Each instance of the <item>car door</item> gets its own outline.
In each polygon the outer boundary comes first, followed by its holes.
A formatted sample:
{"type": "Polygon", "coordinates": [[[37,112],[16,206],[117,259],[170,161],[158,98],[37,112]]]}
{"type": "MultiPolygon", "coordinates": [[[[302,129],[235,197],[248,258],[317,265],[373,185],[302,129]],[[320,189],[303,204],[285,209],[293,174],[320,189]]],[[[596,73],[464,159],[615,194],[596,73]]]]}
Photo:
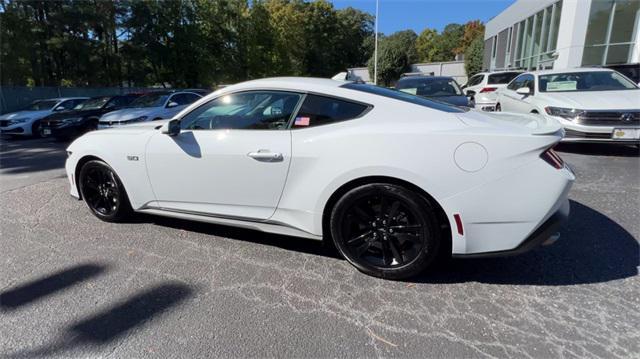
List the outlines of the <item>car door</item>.
{"type": "Polygon", "coordinates": [[[501,91],[499,97],[499,101],[502,111],[511,112],[521,112],[521,103],[524,96],[517,93],[517,89],[525,86],[528,76],[533,76],[529,74],[522,74],[514,79],[508,84],[506,88],[501,91]]]}
{"type": "Polygon", "coordinates": [[[233,218],[260,220],[268,219],[274,213],[283,190],[291,158],[291,132],[288,125],[302,95],[297,93],[265,90],[244,92],[224,95],[207,102],[180,118],[182,130],[177,136],[169,136],[159,132],[150,139],[146,149],[146,159],[149,180],[157,201],[150,205],[169,210],[233,218]]]}

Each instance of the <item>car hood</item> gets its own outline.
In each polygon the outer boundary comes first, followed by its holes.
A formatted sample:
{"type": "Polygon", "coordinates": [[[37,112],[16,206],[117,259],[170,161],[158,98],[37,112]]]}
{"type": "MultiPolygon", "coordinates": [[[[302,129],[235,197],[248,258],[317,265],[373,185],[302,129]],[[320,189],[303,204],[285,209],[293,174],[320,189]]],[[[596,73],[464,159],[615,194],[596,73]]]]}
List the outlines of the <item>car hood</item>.
{"type": "Polygon", "coordinates": [[[159,120],[153,121],[139,122],[123,126],[114,127],[100,130],[101,131],[93,131],[98,135],[102,133],[105,134],[124,134],[122,135],[131,134],[139,134],[145,132],[153,131],[161,126],[166,123],[170,121],[169,119],[165,120],[159,120]]]}
{"type": "Polygon", "coordinates": [[[562,125],[556,120],[542,116],[533,114],[520,114],[504,112],[497,112],[491,113],[472,110],[468,112],[457,114],[457,116],[461,121],[470,126],[485,128],[493,128],[504,129],[511,132],[525,133],[539,135],[555,134],[562,130],[562,125]]]}
{"type": "Polygon", "coordinates": [[[0,120],[8,120],[20,118],[34,118],[42,116],[44,116],[50,113],[50,111],[48,110],[44,110],[42,111],[19,111],[2,115],[0,116],[0,120]]]}
{"type": "Polygon", "coordinates": [[[157,112],[158,108],[150,107],[152,108],[131,108],[118,110],[108,113],[104,115],[100,118],[100,122],[117,122],[130,120],[136,118],[143,116],[151,117],[157,112]]]}
{"type": "Polygon", "coordinates": [[[62,113],[55,113],[50,115],[45,119],[54,121],[59,120],[71,118],[84,117],[94,115],[99,115],[102,110],[100,109],[94,109],[90,110],[76,110],[66,111],[62,113]]]}
{"type": "Polygon", "coordinates": [[[540,93],[539,96],[543,103],[558,107],[573,108],[587,110],[613,110],[640,109],[640,89],[638,90],[608,91],[600,91],[570,92],[540,93]]]}

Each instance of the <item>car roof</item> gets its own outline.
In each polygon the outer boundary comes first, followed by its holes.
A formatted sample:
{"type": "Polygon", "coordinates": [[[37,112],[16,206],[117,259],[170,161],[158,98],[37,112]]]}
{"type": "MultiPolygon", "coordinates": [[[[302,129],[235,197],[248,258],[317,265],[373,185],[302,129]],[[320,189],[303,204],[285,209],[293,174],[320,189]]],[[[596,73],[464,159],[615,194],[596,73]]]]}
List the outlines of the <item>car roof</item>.
{"type": "Polygon", "coordinates": [[[453,79],[453,77],[447,76],[442,76],[418,75],[414,75],[412,76],[406,76],[399,79],[398,82],[405,80],[413,79],[430,80],[438,80],[453,79]]]}
{"type": "Polygon", "coordinates": [[[530,71],[530,73],[537,75],[544,75],[555,74],[568,73],[591,72],[609,72],[614,71],[607,68],[591,67],[584,67],[582,68],[576,68],[558,69],[546,70],[530,71]]]}
{"type": "Polygon", "coordinates": [[[512,70],[495,71],[491,72],[482,72],[475,74],[478,75],[490,75],[508,73],[524,73],[524,70],[514,69],[512,70]]]}
{"type": "Polygon", "coordinates": [[[55,98],[37,99],[32,102],[41,101],[59,101],[70,100],[85,99],[89,99],[89,97],[58,97],[60,98],[55,98]]]}
{"type": "Polygon", "coordinates": [[[247,88],[257,88],[261,87],[270,88],[279,88],[300,90],[304,89],[308,90],[329,91],[329,92],[343,84],[351,82],[352,81],[342,81],[323,78],[303,77],[274,77],[247,81],[228,86],[222,89],[225,92],[241,90],[247,88]]]}

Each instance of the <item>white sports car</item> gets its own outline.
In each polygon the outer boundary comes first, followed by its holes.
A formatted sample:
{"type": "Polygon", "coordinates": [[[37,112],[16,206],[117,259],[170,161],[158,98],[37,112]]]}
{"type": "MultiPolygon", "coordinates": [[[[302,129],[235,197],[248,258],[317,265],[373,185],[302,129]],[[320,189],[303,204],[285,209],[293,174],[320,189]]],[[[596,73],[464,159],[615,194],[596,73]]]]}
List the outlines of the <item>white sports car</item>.
{"type": "Polygon", "coordinates": [[[329,238],[348,261],[364,273],[387,278],[407,278],[425,269],[439,253],[466,256],[515,254],[556,239],[557,226],[569,215],[567,195],[575,176],[551,148],[563,137],[558,122],[531,115],[490,114],[464,110],[408,94],[371,85],[310,78],[272,78],[241,83],[221,89],[190,105],[169,121],[145,123],[86,134],[69,145],[66,168],[73,196],[83,199],[94,214],[104,221],[119,221],[133,211],[248,228],[320,240],[329,238]]]}

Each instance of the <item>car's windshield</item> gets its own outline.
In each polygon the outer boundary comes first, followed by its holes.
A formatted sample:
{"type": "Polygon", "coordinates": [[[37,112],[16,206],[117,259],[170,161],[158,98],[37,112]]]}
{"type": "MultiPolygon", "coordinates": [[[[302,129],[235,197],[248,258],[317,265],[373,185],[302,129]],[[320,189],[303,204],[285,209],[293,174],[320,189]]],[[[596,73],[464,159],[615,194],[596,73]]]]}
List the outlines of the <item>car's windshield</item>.
{"type": "Polygon", "coordinates": [[[439,101],[429,99],[397,90],[382,87],[378,86],[360,83],[348,83],[341,86],[341,87],[368,93],[410,103],[446,112],[465,112],[469,110],[461,108],[439,101]]]}
{"type": "Polygon", "coordinates": [[[158,107],[163,106],[169,96],[168,94],[160,93],[155,94],[149,94],[138,98],[129,104],[131,105],[127,106],[131,108],[154,107],[158,107]]]}
{"type": "Polygon", "coordinates": [[[97,98],[93,98],[81,103],[74,107],[74,110],[88,110],[99,109],[103,107],[111,98],[112,97],[101,97],[97,98]]]}
{"type": "Polygon", "coordinates": [[[44,100],[40,101],[36,101],[29,105],[25,110],[30,111],[36,111],[49,110],[53,108],[58,102],[57,100],[44,100]]]}
{"type": "Polygon", "coordinates": [[[507,84],[517,76],[522,73],[520,72],[506,72],[504,73],[500,73],[492,74],[488,76],[488,84],[507,84]]]}
{"type": "Polygon", "coordinates": [[[396,88],[400,90],[414,95],[431,97],[454,96],[463,95],[457,83],[453,79],[441,78],[435,78],[431,79],[419,78],[414,79],[406,78],[407,79],[402,79],[397,83],[396,88]]]}
{"type": "Polygon", "coordinates": [[[539,92],[575,92],[598,91],[631,90],[638,89],[636,85],[616,72],[612,71],[594,71],[590,72],[584,72],[562,73],[543,75],[539,75],[539,92]]]}

